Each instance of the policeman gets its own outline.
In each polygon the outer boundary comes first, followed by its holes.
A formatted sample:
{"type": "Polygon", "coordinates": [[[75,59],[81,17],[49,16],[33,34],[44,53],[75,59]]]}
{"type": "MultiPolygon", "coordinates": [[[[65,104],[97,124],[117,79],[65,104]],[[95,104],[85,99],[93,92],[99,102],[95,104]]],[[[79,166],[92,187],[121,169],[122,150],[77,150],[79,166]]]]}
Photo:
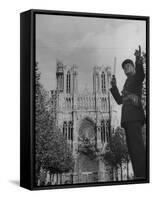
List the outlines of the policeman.
{"type": "Polygon", "coordinates": [[[142,86],[144,78],[143,60],[141,54],[141,49],[139,45],[139,50],[136,50],[135,53],[136,60],[135,65],[132,60],[128,59],[124,60],[122,64],[122,67],[127,78],[124,85],[122,92],[122,94],[120,94],[118,88],[117,89],[116,79],[114,75],[113,76],[111,82],[111,88],[110,90],[114,98],[119,105],[122,104],[121,125],[125,130],[128,149],[132,164],[135,178],[138,179],[143,179],[146,177],[145,160],[145,149],[141,130],[144,123],[145,119],[144,113],[141,101],[142,90],[142,86]]]}

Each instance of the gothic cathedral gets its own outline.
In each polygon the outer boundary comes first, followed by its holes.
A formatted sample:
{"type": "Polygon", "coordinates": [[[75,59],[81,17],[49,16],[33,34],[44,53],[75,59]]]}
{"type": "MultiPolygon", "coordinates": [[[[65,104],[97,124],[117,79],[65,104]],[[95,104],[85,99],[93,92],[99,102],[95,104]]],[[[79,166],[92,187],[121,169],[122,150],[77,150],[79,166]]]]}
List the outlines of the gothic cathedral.
{"type": "Polygon", "coordinates": [[[56,90],[51,90],[52,107],[54,110],[57,126],[60,128],[61,132],[66,139],[69,145],[72,150],[74,156],[75,164],[73,172],[73,183],[88,182],[93,182],[96,175],[97,177],[95,181],[106,181],[110,178],[107,175],[107,170],[104,162],[101,155],[105,153],[105,148],[110,138],[111,131],[114,126],[112,122],[114,117],[113,113],[115,113],[113,106],[113,101],[110,95],[109,91],[111,75],[111,68],[102,66],[95,66],[93,69],[93,76],[92,78],[93,86],[89,92],[86,88],[83,92],[79,92],[78,87],[78,79],[79,73],[77,65],[69,66],[65,65],[61,62],[58,61],[56,67],[56,79],[57,85],[56,90]]]}

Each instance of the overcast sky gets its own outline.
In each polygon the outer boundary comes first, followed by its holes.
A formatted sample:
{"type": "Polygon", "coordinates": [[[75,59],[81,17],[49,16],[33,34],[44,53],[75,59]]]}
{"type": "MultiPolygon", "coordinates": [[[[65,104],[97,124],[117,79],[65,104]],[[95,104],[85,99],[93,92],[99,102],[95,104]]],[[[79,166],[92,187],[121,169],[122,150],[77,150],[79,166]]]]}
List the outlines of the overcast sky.
{"type": "Polygon", "coordinates": [[[127,58],[135,59],[133,54],[138,45],[142,45],[142,50],[146,51],[146,25],[145,21],[131,20],[108,19],[83,17],[60,16],[52,15],[44,15],[40,14],[36,16],[36,59],[39,63],[39,68],[41,72],[41,81],[44,86],[46,90],[55,89],[56,85],[56,59],[62,60],[64,64],[70,65],[74,64],[78,65],[79,77],[79,89],[82,90],[86,87],[88,87],[90,91],[92,87],[92,73],[94,65],[100,65],[111,66],[113,70],[114,57],[117,56],[117,64],[116,71],[117,83],[120,90],[122,89],[125,79],[126,78],[122,70],[121,65],[122,61],[127,58]]]}

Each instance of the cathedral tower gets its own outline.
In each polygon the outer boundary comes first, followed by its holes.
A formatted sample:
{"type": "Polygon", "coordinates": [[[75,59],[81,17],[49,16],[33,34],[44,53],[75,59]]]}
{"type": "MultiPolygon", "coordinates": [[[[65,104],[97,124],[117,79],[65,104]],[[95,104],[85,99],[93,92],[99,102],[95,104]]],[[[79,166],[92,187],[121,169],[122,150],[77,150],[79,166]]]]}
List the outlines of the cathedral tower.
{"type": "Polygon", "coordinates": [[[72,68],[73,74],[73,93],[76,94],[78,93],[78,67],[75,65],[74,64],[72,68]]]}
{"type": "Polygon", "coordinates": [[[57,60],[56,67],[56,73],[57,87],[58,92],[63,92],[64,90],[64,71],[63,67],[64,67],[62,62],[58,61],[57,60]]]}

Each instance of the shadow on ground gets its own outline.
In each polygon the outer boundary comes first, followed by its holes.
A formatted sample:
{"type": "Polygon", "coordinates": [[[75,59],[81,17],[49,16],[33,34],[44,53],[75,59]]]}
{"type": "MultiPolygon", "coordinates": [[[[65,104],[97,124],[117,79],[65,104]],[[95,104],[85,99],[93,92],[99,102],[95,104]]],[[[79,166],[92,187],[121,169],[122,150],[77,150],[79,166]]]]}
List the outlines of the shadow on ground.
{"type": "Polygon", "coordinates": [[[12,184],[17,185],[15,186],[20,186],[20,181],[18,180],[10,180],[9,182],[12,184]]]}

